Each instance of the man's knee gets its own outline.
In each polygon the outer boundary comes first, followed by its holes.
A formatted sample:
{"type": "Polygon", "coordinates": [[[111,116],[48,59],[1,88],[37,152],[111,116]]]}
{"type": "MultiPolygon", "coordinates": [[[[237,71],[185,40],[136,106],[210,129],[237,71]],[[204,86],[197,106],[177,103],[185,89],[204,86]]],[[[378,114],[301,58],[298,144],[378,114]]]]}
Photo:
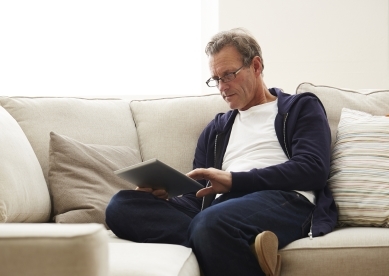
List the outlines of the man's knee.
{"type": "Polygon", "coordinates": [[[115,225],[121,225],[122,222],[131,215],[131,211],[133,211],[137,208],[133,208],[134,201],[137,201],[139,196],[143,196],[141,192],[136,191],[132,190],[121,190],[112,197],[107,206],[105,211],[106,221],[107,224],[111,229],[115,227],[115,225]]]}
{"type": "Polygon", "coordinates": [[[216,240],[223,230],[223,218],[217,212],[213,212],[211,209],[203,211],[196,215],[192,221],[189,226],[188,233],[190,246],[201,246],[201,247],[209,245],[216,240]]]}
{"type": "Polygon", "coordinates": [[[135,219],[137,213],[140,209],[138,205],[146,198],[150,195],[147,193],[131,190],[121,190],[112,197],[106,208],[105,213],[105,218],[107,226],[115,233],[118,237],[126,239],[132,239],[135,237],[131,231],[132,225],[129,225],[129,218],[135,219]]]}
{"type": "Polygon", "coordinates": [[[106,223],[110,229],[114,228],[114,226],[123,218],[120,218],[121,212],[121,202],[120,198],[124,197],[123,196],[123,191],[120,191],[112,197],[107,206],[105,211],[105,215],[106,223]]]}

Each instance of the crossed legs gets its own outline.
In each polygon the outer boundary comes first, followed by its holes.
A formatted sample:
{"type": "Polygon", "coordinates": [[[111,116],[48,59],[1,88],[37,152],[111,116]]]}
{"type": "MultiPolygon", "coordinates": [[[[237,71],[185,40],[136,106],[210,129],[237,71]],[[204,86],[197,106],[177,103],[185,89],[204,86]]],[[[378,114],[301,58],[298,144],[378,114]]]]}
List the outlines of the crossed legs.
{"type": "Polygon", "coordinates": [[[302,196],[294,192],[272,191],[263,191],[242,195],[226,194],[215,200],[213,205],[193,216],[187,214],[169,202],[138,191],[122,191],[114,196],[107,208],[106,215],[107,224],[118,237],[139,242],[149,242],[179,244],[192,248],[200,265],[204,275],[264,275],[255,256],[249,246],[254,243],[257,234],[266,231],[271,231],[276,234],[280,248],[295,240],[305,237],[309,231],[311,216],[314,206],[302,196]]]}

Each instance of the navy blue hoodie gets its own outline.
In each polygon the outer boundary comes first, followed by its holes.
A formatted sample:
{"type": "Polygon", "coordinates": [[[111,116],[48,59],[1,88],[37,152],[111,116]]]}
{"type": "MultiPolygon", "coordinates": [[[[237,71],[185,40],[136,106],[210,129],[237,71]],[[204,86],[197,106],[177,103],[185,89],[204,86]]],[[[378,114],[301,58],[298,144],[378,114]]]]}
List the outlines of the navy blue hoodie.
{"type": "MultiPolygon", "coordinates": [[[[264,190],[277,190],[290,191],[294,190],[307,191],[315,191],[316,204],[312,220],[312,233],[314,237],[326,234],[333,230],[337,221],[337,209],[327,183],[330,168],[331,140],[330,131],[324,107],[318,98],[313,93],[305,93],[293,95],[287,94],[276,88],[268,90],[278,98],[278,112],[274,123],[277,137],[282,148],[288,158],[287,162],[259,169],[254,168],[245,172],[232,172],[232,185],[231,192],[252,192],[264,190]]],[[[239,110],[232,110],[225,113],[217,114],[214,120],[210,122],[199,137],[193,164],[193,168],[221,168],[233,124],[239,110]]],[[[214,195],[204,197],[202,207],[206,208],[214,200],[214,195]]],[[[181,200],[195,202],[194,194],[187,194],[181,200]]],[[[207,183],[199,181],[204,185],[207,183]]]]}

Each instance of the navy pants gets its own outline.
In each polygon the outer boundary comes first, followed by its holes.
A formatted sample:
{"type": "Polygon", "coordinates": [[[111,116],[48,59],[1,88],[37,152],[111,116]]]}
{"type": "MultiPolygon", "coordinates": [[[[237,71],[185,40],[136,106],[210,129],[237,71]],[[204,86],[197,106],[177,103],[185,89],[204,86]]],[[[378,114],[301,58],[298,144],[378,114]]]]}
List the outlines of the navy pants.
{"type": "Polygon", "coordinates": [[[274,232],[278,237],[280,249],[293,241],[307,236],[311,225],[311,219],[314,206],[303,196],[295,192],[273,191],[262,191],[246,194],[239,194],[229,193],[221,196],[215,200],[211,206],[200,212],[165,200],[159,199],[148,193],[139,191],[123,190],[116,194],[111,200],[106,209],[106,223],[118,237],[138,242],[179,244],[192,248],[195,254],[204,275],[264,275],[254,255],[250,250],[250,246],[254,241],[257,234],[267,230],[274,232]]]}

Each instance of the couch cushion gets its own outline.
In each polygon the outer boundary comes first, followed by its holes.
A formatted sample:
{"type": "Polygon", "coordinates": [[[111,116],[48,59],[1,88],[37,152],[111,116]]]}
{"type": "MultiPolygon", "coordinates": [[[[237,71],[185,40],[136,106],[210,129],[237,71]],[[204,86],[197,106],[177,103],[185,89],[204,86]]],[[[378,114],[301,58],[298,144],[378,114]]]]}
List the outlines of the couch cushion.
{"type": "Polygon", "coordinates": [[[49,168],[48,156],[50,135],[48,134],[52,131],[71,137],[84,143],[93,144],[128,146],[132,148],[138,148],[138,144],[136,130],[131,113],[128,102],[123,100],[113,99],[90,99],[50,97],[0,97],[0,104],[12,115],[22,128],[37,156],[42,168],[46,181],[49,168]]]}
{"type": "Polygon", "coordinates": [[[226,112],[229,108],[220,95],[206,95],[202,96],[194,96],[148,100],[137,100],[131,102],[131,108],[138,132],[139,144],[143,161],[156,158],[162,161],[180,171],[186,173],[192,170],[192,166],[195,150],[199,136],[205,127],[215,116],[218,112],[226,112]]]}
{"type": "Polygon", "coordinates": [[[320,86],[309,83],[303,83],[298,86],[296,93],[312,92],[318,96],[322,102],[326,110],[330,127],[331,128],[332,142],[335,144],[337,127],[339,122],[342,108],[344,107],[369,113],[373,115],[385,115],[389,113],[389,90],[359,90],[343,89],[327,86],[320,86]]]}
{"type": "Polygon", "coordinates": [[[356,227],[338,229],[322,237],[313,238],[312,240],[306,238],[295,241],[291,243],[279,251],[282,256],[282,265],[281,276],[296,275],[319,275],[323,276],[344,275],[387,275],[389,268],[389,264],[387,256],[389,256],[389,229],[383,228],[356,227]]]}
{"type": "Polygon", "coordinates": [[[141,162],[139,151],[130,147],[124,146],[94,145],[82,143],[74,139],[51,132],[50,148],[49,187],[53,202],[53,213],[55,222],[62,223],[85,223],[92,222],[105,224],[105,210],[108,203],[114,194],[123,189],[134,189],[134,185],[122,179],[114,174],[114,170],[120,169],[141,162]]]}
{"type": "Polygon", "coordinates": [[[0,222],[45,222],[49,219],[51,207],[49,194],[43,174],[37,158],[28,140],[19,125],[4,108],[0,107],[0,208],[0,222]]]}
{"type": "Polygon", "coordinates": [[[137,243],[117,238],[111,231],[108,231],[109,235],[109,245],[110,257],[109,255],[110,273],[111,276],[131,275],[170,276],[199,276],[200,272],[197,260],[193,252],[190,248],[179,245],[169,244],[141,243],[137,243]],[[131,259],[127,257],[131,255],[131,259]]]}
{"type": "Polygon", "coordinates": [[[331,188],[339,213],[338,224],[341,226],[372,226],[389,227],[389,124],[389,118],[384,116],[373,116],[367,113],[344,108],[341,115],[337,133],[337,137],[332,154],[331,170],[329,181],[329,187],[331,188]]]}
{"type": "Polygon", "coordinates": [[[69,225],[49,223],[38,223],[28,224],[16,223],[14,224],[0,224],[0,275],[15,276],[33,276],[37,275],[42,276],[67,276],[71,275],[86,276],[104,276],[108,275],[108,236],[105,229],[101,225],[93,224],[75,224],[69,225]]]}

